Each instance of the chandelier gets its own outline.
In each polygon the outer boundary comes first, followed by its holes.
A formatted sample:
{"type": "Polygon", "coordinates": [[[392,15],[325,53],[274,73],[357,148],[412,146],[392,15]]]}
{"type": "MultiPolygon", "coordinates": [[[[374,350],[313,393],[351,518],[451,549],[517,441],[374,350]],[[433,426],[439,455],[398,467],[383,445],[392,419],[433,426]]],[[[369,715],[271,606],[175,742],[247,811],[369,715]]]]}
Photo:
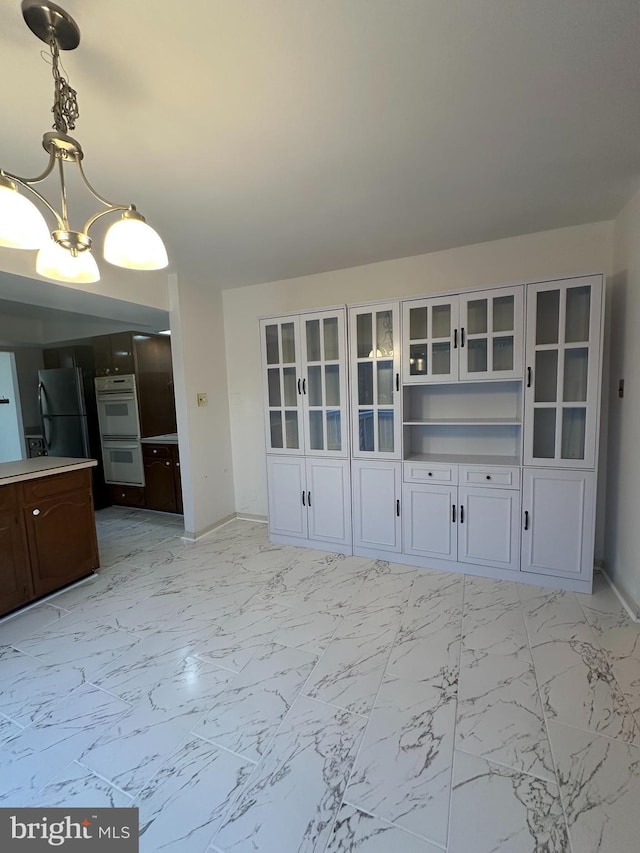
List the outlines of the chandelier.
{"type": "Polygon", "coordinates": [[[42,145],[49,156],[49,163],[42,174],[33,178],[24,178],[0,169],[0,246],[19,249],[37,250],[36,271],[41,276],[58,281],[77,283],[93,283],[100,279],[98,266],[92,253],[92,241],[89,231],[96,222],[107,214],[120,213],[120,218],[110,226],[105,235],[103,253],[105,260],[117,266],[137,270],[156,270],[168,266],[167,250],[157,232],[149,226],[133,204],[115,204],[100,195],[87,180],[82,163],[84,154],[79,142],[67,133],[74,129],[78,115],[77,94],[60,71],[59,50],[74,50],[80,42],[80,31],[74,20],[62,9],[53,3],[22,0],[22,15],[32,32],[49,46],[55,90],[52,112],[54,117],[53,132],[45,132],[42,145]],[[73,163],[78,170],[83,183],[95,199],[104,207],[87,220],[81,230],[74,230],[70,225],[64,167],[73,163]],[[57,169],[60,186],[60,213],[35,187],[57,169]],[[35,197],[55,219],[55,228],[51,232],[43,215],[28,196],[35,197]]]}

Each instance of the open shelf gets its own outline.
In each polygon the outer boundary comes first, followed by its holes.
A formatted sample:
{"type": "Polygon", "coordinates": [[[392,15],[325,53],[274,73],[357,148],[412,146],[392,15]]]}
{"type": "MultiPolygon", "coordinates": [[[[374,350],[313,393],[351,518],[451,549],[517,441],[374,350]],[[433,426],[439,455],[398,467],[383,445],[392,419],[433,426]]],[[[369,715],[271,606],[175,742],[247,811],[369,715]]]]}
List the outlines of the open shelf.
{"type": "Polygon", "coordinates": [[[474,426],[521,426],[521,420],[514,418],[429,418],[429,419],[405,421],[402,423],[406,426],[474,426]]]}
{"type": "Polygon", "coordinates": [[[415,462],[468,465],[490,465],[509,466],[511,467],[520,465],[520,460],[518,456],[475,454],[437,453],[413,453],[405,457],[404,461],[415,462]]]}

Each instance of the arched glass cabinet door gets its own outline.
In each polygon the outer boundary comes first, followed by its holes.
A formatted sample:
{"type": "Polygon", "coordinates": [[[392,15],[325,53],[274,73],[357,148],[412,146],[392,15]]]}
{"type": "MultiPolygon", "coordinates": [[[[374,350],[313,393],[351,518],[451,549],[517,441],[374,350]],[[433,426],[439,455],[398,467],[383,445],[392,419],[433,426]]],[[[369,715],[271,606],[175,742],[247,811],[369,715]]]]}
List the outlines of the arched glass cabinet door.
{"type": "Polygon", "coordinates": [[[593,468],[595,464],[598,420],[597,416],[601,368],[602,310],[603,282],[602,275],[532,284],[527,287],[527,345],[525,375],[525,464],[550,467],[593,468]]]}
{"type": "Polygon", "coordinates": [[[385,303],[351,308],[349,314],[349,333],[350,347],[353,457],[360,458],[399,459],[401,451],[399,320],[399,303],[385,303]]]}

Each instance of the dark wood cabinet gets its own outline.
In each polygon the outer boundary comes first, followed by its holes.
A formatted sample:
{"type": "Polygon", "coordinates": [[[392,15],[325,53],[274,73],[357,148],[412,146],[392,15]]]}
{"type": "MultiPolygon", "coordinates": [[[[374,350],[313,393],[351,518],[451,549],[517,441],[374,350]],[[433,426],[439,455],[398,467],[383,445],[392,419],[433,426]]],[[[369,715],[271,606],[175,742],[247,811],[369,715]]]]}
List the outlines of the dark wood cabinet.
{"type": "Polygon", "coordinates": [[[33,591],[28,552],[20,505],[19,485],[10,484],[0,487],[0,581],[0,614],[8,612],[33,599],[33,591]]]}
{"type": "Polygon", "coordinates": [[[115,374],[133,374],[135,370],[133,336],[132,332],[127,331],[98,337],[93,339],[93,346],[97,376],[107,376],[115,374]]]}
{"type": "Polygon", "coordinates": [[[132,486],[116,484],[109,485],[109,494],[112,505],[127,506],[141,508],[145,508],[145,488],[141,486],[132,486]]]}
{"type": "Polygon", "coordinates": [[[91,485],[90,468],[40,477],[0,487],[0,615],[5,613],[88,575],[99,567],[99,559],[91,485]]]}
{"type": "Polygon", "coordinates": [[[145,480],[145,508],[161,511],[182,514],[182,498],[179,457],[177,445],[149,444],[142,443],[145,480]]]}

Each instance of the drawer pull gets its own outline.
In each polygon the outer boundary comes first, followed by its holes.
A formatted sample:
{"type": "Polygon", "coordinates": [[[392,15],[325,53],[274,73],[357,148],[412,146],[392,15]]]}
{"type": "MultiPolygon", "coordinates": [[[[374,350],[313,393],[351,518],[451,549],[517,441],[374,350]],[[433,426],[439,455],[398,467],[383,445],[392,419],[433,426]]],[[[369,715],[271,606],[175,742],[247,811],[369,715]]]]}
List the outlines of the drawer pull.
{"type": "Polygon", "coordinates": [[[428,476],[430,477],[432,476],[432,472],[428,472],[428,476]]]}
{"type": "Polygon", "coordinates": [[[486,479],[489,480],[491,480],[491,475],[486,475],[486,479]]]}
{"type": "Polygon", "coordinates": [[[34,509],[32,512],[32,513],[34,516],[38,516],[40,514],[40,510],[38,509],[34,509]]]}

